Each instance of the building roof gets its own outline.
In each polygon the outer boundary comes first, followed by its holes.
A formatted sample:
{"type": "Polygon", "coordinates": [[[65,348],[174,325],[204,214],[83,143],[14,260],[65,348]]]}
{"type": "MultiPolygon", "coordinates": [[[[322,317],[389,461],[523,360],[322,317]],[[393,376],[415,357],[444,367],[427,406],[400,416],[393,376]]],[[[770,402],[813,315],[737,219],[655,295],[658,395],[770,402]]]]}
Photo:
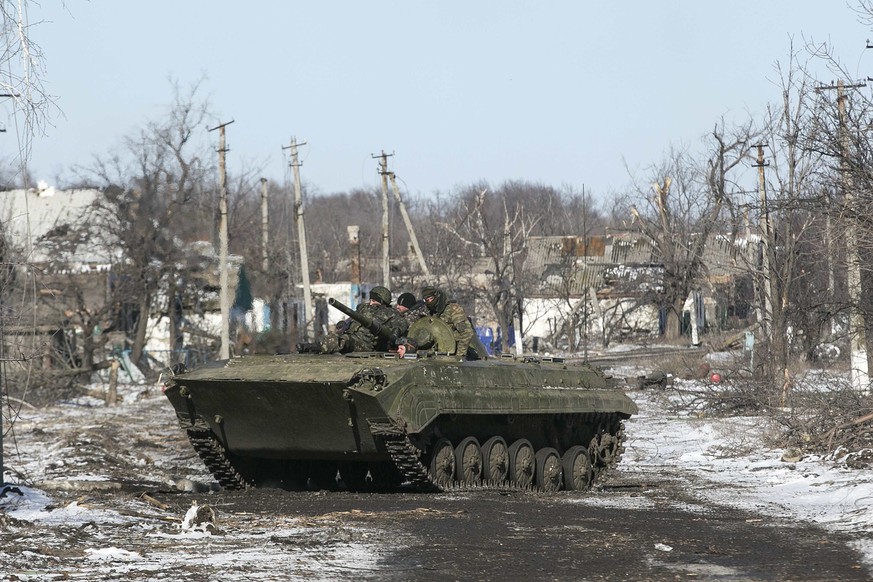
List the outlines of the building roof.
{"type": "Polygon", "coordinates": [[[556,293],[577,296],[587,293],[589,288],[600,289],[608,285],[615,285],[617,280],[629,278],[641,268],[651,268],[654,261],[652,246],[641,235],[611,235],[587,237],[563,236],[531,237],[528,241],[527,255],[525,266],[527,272],[539,281],[538,290],[540,294],[551,295],[556,293]]]}
{"type": "MultiPolygon", "coordinates": [[[[581,296],[592,288],[598,291],[608,287],[613,294],[634,295],[653,285],[657,285],[663,269],[651,241],[639,232],[620,232],[593,237],[563,236],[531,237],[528,241],[525,269],[528,275],[538,282],[535,295],[549,296],[556,295],[581,296]]],[[[756,250],[755,241],[742,238],[733,239],[722,235],[713,235],[705,249],[703,259],[705,276],[713,283],[725,282],[734,276],[749,271],[748,254],[756,250]]]]}
{"type": "MultiPolygon", "coordinates": [[[[36,263],[50,261],[52,257],[40,242],[48,233],[60,231],[83,220],[86,212],[102,194],[98,189],[82,189],[60,190],[50,187],[21,189],[0,192],[0,221],[11,246],[21,249],[25,254],[25,260],[36,263]]],[[[96,246],[84,245],[78,258],[83,263],[94,264],[105,263],[107,259],[105,253],[101,253],[96,246]]]]}

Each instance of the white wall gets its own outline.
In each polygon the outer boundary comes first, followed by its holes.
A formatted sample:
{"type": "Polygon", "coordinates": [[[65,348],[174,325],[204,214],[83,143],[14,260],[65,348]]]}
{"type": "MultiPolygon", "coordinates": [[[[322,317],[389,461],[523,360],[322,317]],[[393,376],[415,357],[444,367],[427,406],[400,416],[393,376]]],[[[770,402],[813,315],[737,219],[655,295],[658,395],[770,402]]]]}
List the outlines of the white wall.
{"type": "Polygon", "coordinates": [[[574,307],[582,300],[587,304],[579,307],[578,312],[580,319],[580,332],[586,308],[588,312],[588,333],[590,337],[600,337],[605,326],[616,330],[620,327],[628,327],[640,330],[648,330],[653,334],[658,334],[658,313],[655,306],[645,306],[634,309],[635,299],[603,299],[599,301],[604,320],[599,319],[588,300],[574,297],[572,308],[566,301],[553,298],[532,298],[525,301],[524,308],[525,336],[551,337],[562,324],[564,320],[570,316],[574,307]]]}

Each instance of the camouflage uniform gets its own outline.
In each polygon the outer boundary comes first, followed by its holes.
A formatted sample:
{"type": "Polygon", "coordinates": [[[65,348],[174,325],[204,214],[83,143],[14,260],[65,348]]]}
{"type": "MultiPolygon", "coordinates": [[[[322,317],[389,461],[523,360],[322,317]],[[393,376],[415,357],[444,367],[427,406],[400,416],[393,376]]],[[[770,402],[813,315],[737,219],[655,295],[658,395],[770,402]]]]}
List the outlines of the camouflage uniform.
{"type": "Polygon", "coordinates": [[[413,307],[402,313],[401,316],[405,319],[409,327],[416,321],[421,318],[431,316],[424,302],[420,301],[413,307]]]}
{"type": "MultiPolygon", "coordinates": [[[[392,308],[386,305],[379,304],[377,305],[364,305],[362,312],[367,316],[372,318],[373,322],[390,331],[389,336],[400,337],[404,335],[408,329],[408,324],[404,318],[392,308]]],[[[369,351],[388,351],[390,339],[380,335],[376,337],[367,329],[357,322],[353,322],[348,334],[355,336],[362,345],[371,341],[373,346],[369,351]]]]}
{"type": "MultiPolygon", "coordinates": [[[[389,338],[377,337],[368,329],[354,320],[345,320],[338,332],[329,334],[322,340],[321,347],[322,353],[342,353],[368,351],[388,351],[389,338]]],[[[356,311],[362,315],[372,319],[374,323],[390,330],[391,334],[398,337],[406,333],[409,324],[394,310],[386,305],[365,303],[357,306],[356,311]]]]}
{"type": "Polygon", "coordinates": [[[427,306],[429,313],[437,317],[447,324],[452,331],[456,342],[456,355],[466,358],[468,349],[475,335],[473,327],[463,308],[456,302],[448,299],[444,291],[431,287],[427,287],[421,292],[427,306]]]}
{"type": "Polygon", "coordinates": [[[437,316],[450,327],[453,333],[457,344],[455,353],[460,356],[465,357],[475,332],[464,310],[458,303],[452,301],[447,303],[445,309],[437,316]]]}

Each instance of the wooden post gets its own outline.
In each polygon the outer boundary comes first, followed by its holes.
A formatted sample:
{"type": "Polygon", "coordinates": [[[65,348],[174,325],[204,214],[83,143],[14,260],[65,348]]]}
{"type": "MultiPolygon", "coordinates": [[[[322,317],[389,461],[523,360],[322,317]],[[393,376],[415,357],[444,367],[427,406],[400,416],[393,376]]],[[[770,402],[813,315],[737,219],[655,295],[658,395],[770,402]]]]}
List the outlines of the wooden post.
{"type": "Polygon", "coordinates": [[[106,406],[113,407],[117,405],[117,386],[119,363],[117,359],[113,358],[110,369],[109,387],[106,399],[106,406]]]}
{"type": "Polygon", "coordinates": [[[865,330],[865,317],[860,307],[861,295],[861,262],[858,245],[857,227],[854,221],[852,205],[854,200],[854,182],[848,165],[849,147],[849,139],[847,126],[846,97],[842,81],[838,81],[838,106],[841,140],[841,166],[844,195],[844,205],[848,212],[848,218],[846,235],[847,255],[847,287],[849,296],[850,376],[852,387],[865,395],[870,392],[865,330]]]}
{"type": "Polygon", "coordinates": [[[301,270],[304,298],[304,316],[303,341],[308,342],[310,338],[314,338],[314,322],[312,306],[310,278],[308,262],[302,195],[302,189],[299,168],[301,164],[298,159],[297,145],[304,145],[305,142],[298,144],[293,136],[290,145],[291,166],[294,178],[295,204],[295,221],[297,229],[300,254],[301,270]]]}
{"type": "Polygon", "coordinates": [[[396,201],[400,209],[401,214],[408,232],[412,246],[417,258],[425,280],[430,280],[430,274],[421,250],[414,230],[405,205],[398,189],[394,172],[390,172],[389,176],[396,201]]]}
{"type": "Polygon", "coordinates": [[[764,169],[769,164],[765,162],[763,149],[766,144],[757,144],[757,162],[754,167],[758,167],[758,184],[761,213],[759,221],[759,226],[762,245],[762,276],[763,316],[762,320],[764,333],[771,351],[773,348],[773,325],[774,321],[773,298],[773,278],[774,274],[773,245],[773,233],[769,213],[764,169]]]}
{"type": "Polygon", "coordinates": [[[389,247],[389,215],[388,210],[387,159],[388,155],[383,150],[380,157],[380,167],[379,172],[381,176],[382,200],[382,221],[381,225],[382,247],[382,266],[383,278],[382,283],[385,287],[390,289],[390,270],[389,247]]]}
{"type": "Polygon", "coordinates": [[[226,166],[226,126],[234,122],[230,121],[209,130],[219,129],[219,168],[220,190],[219,210],[220,214],[219,235],[220,304],[221,312],[221,336],[220,359],[230,359],[230,306],[228,270],[228,201],[226,166]]]}
{"type": "Polygon", "coordinates": [[[262,251],[262,270],[266,275],[269,270],[268,252],[269,236],[268,203],[268,182],[266,178],[261,178],[261,195],[262,251]]]}

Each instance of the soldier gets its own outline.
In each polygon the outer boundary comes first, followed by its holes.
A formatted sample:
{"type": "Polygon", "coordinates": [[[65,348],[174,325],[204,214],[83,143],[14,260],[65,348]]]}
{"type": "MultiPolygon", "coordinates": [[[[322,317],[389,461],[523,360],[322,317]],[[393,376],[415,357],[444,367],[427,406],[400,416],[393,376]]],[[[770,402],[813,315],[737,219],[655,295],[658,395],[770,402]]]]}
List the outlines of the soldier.
{"type": "MultiPolygon", "coordinates": [[[[321,353],[346,353],[356,351],[388,351],[389,338],[377,337],[368,329],[355,320],[347,319],[337,324],[337,331],[329,334],[321,341],[321,353]]],[[[356,312],[372,319],[374,323],[389,330],[395,337],[399,337],[406,333],[408,325],[404,318],[390,307],[391,301],[391,291],[384,287],[378,286],[371,289],[368,303],[362,303],[356,308],[356,312]]]]}
{"type": "Polygon", "coordinates": [[[412,293],[405,292],[398,297],[395,309],[400,313],[410,326],[417,320],[421,318],[429,315],[426,305],[423,301],[417,301],[412,293]]]}
{"type": "Polygon", "coordinates": [[[468,349],[474,338],[475,332],[471,323],[463,308],[455,301],[449,299],[443,290],[433,287],[425,287],[422,291],[422,297],[430,315],[437,317],[446,323],[452,331],[456,342],[456,349],[455,354],[466,360],[468,349]]]}

